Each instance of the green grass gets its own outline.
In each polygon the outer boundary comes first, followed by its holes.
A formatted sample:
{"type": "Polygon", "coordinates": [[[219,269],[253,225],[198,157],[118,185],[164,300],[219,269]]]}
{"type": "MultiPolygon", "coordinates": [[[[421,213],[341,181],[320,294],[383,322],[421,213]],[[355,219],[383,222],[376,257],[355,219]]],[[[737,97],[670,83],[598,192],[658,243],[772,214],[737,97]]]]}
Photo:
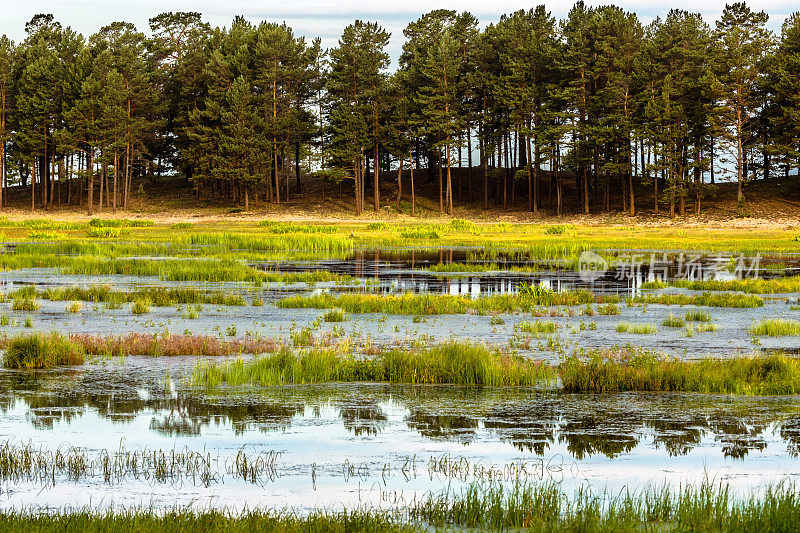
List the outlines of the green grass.
{"type": "Polygon", "coordinates": [[[30,312],[40,310],[40,305],[34,299],[30,298],[14,298],[12,305],[12,310],[22,311],[26,311],[30,312]]]}
{"type": "Polygon", "coordinates": [[[65,287],[53,287],[37,292],[31,285],[8,294],[10,298],[30,298],[37,297],[54,301],[62,301],[73,300],[100,303],[110,302],[116,304],[129,303],[139,299],[147,299],[154,305],[160,307],[173,306],[181,304],[207,304],[233,306],[243,306],[247,304],[241,295],[220,292],[186,288],[146,287],[131,291],[113,291],[109,285],[94,285],[86,287],[75,286],[65,287]]]}
{"type": "Polygon", "coordinates": [[[172,533],[196,531],[211,533],[248,533],[253,531],[291,533],[345,533],[349,532],[372,533],[442,531],[494,531],[577,532],[689,531],[727,533],[757,533],[793,531],[800,518],[800,498],[797,487],[788,481],[768,486],[761,492],[736,497],[727,485],[706,480],[698,484],[683,485],[674,490],[668,485],[631,488],[616,492],[580,488],[571,492],[555,482],[472,482],[459,489],[447,488],[398,505],[389,509],[359,507],[297,513],[290,510],[245,510],[238,513],[214,510],[174,509],[161,513],[144,507],[113,511],[79,510],[36,513],[26,510],[13,510],[0,513],[0,528],[13,533],[34,531],[44,533],[102,532],[137,533],[141,531],[172,533]]]}
{"type": "Polygon", "coordinates": [[[686,313],[685,318],[685,322],[710,322],[710,317],[708,313],[704,311],[698,310],[691,310],[686,313]]]}
{"type": "Polygon", "coordinates": [[[150,307],[151,303],[149,299],[139,298],[134,301],[131,307],[131,314],[138,315],[145,314],[150,312],[150,307]]]}
{"type": "Polygon", "coordinates": [[[305,308],[328,309],[339,308],[350,313],[376,313],[410,315],[429,315],[497,312],[529,312],[539,307],[583,305],[589,303],[603,302],[614,297],[598,296],[584,290],[562,292],[546,291],[535,293],[503,294],[474,299],[459,296],[428,294],[416,294],[408,293],[401,295],[351,294],[333,295],[327,293],[308,296],[297,296],[286,298],[277,302],[279,308],[305,308]]]}
{"type": "Polygon", "coordinates": [[[120,219],[108,219],[92,218],[89,223],[89,227],[104,228],[137,227],[151,227],[155,225],[152,220],[142,220],[120,219]]]}
{"type": "Polygon", "coordinates": [[[648,323],[639,323],[619,322],[616,327],[616,331],[619,333],[648,334],[656,333],[657,329],[655,325],[648,323]]]}
{"type": "Polygon", "coordinates": [[[339,309],[333,309],[323,314],[323,320],[326,322],[343,322],[347,320],[347,315],[343,310],[339,309]]]}
{"type": "Polygon", "coordinates": [[[681,328],[685,326],[685,320],[679,317],[676,317],[670,313],[671,314],[662,321],[662,326],[666,327],[677,328],[681,328]]]}
{"type": "Polygon", "coordinates": [[[558,327],[553,321],[535,321],[533,322],[519,323],[515,325],[514,329],[519,332],[533,334],[547,334],[554,333],[558,327]]]}
{"type": "Polygon", "coordinates": [[[73,314],[76,314],[80,312],[82,308],[82,304],[78,301],[74,301],[69,304],[68,304],[66,308],[66,312],[73,314]]]}
{"type": "Polygon", "coordinates": [[[800,360],[784,355],[773,355],[761,357],[738,357],[726,359],[714,359],[710,358],[690,361],[673,358],[663,358],[647,354],[635,354],[629,358],[621,359],[595,356],[584,358],[572,357],[559,364],[559,374],[564,391],[574,393],[629,391],[680,391],[706,393],[757,395],[779,395],[800,393],[800,360]]]}
{"type": "Polygon", "coordinates": [[[377,382],[435,384],[454,384],[480,386],[518,386],[537,385],[554,377],[554,369],[542,363],[519,357],[501,354],[484,346],[456,342],[421,350],[391,350],[370,358],[362,358],[338,353],[330,349],[312,349],[297,351],[285,347],[273,355],[218,364],[206,362],[198,363],[193,371],[192,383],[209,388],[217,387],[223,384],[269,386],[275,385],[332,382],[377,382]]]}
{"type": "Polygon", "coordinates": [[[752,325],[749,330],[751,334],[758,336],[800,336],[800,321],[781,319],[764,319],[752,325]]]}
{"type": "Polygon", "coordinates": [[[601,315],[621,315],[621,310],[619,306],[612,303],[607,303],[609,304],[599,305],[597,309],[597,313],[601,315]]]}
{"type": "Polygon", "coordinates": [[[769,279],[755,278],[738,279],[725,281],[717,280],[673,280],[668,284],[671,286],[700,291],[736,291],[755,294],[791,293],[800,292],[800,276],[792,276],[769,279]]]}
{"type": "Polygon", "coordinates": [[[754,308],[764,306],[764,300],[757,296],[739,293],[711,293],[707,292],[699,295],[673,294],[649,295],[643,295],[628,299],[628,302],[632,304],[648,304],[671,305],[691,305],[715,307],[746,308],[754,308]]]}
{"type": "Polygon", "coordinates": [[[48,334],[38,333],[19,335],[8,341],[3,361],[3,365],[7,368],[28,370],[33,369],[44,369],[56,366],[82,364],[84,360],[84,351],[82,347],[56,332],[48,334]]]}

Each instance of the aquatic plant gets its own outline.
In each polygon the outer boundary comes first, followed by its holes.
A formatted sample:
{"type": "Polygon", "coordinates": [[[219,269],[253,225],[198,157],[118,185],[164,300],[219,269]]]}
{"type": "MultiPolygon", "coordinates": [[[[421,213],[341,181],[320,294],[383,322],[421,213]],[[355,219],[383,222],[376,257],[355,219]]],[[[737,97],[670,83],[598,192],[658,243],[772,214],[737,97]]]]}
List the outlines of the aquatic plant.
{"type": "Polygon", "coordinates": [[[680,328],[684,327],[685,323],[684,319],[677,317],[670,313],[668,317],[665,318],[662,322],[662,326],[667,327],[676,328],[680,328]]]}
{"type": "Polygon", "coordinates": [[[739,293],[710,293],[706,292],[699,295],[675,294],[647,295],[642,295],[627,299],[630,304],[648,304],[671,305],[691,305],[717,307],[744,308],[754,308],[764,306],[764,300],[757,296],[739,293]]]}
{"type": "Polygon", "coordinates": [[[686,322],[709,322],[710,320],[709,314],[707,312],[699,310],[691,310],[686,313],[685,318],[686,322]]]}
{"type": "Polygon", "coordinates": [[[654,334],[657,330],[656,326],[652,324],[648,323],[639,323],[619,322],[616,327],[616,331],[619,333],[648,334],[654,334]]]}
{"type": "Polygon", "coordinates": [[[529,312],[540,306],[567,306],[615,300],[615,297],[597,296],[587,290],[580,290],[559,292],[544,290],[539,292],[534,289],[530,292],[521,292],[517,294],[501,294],[475,299],[458,296],[434,294],[419,294],[407,293],[400,295],[352,294],[333,295],[328,293],[305,296],[288,297],[277,302],[277,306],[283,308],[312,308],[323,309],[340,308],[349,313],[375,313],[415,315],[462,314],[470,312],[482,313],[491,312],[529,312]]]}
{"type": "Polygon", "coordinates": [[[313,348],[299,351],[284,347],[274,355],[223,363],[201,362],[195,366],[192,376],[192,383],[212,388],[222,385],[254,385],[265,386],[294,383],[316,383],[336,381],[355,382],[361,381],[376,382],[502,386],[517,385],[535,385],[552,379],[555,374],[552,368],[540,362],[500,353],[481,345],[454,342],[426,349],[414,350],[393,350],[382,352],[374,357],[364,358],[339,353],[332,349],[313,348]]]}
{"type": "Polygon", "coordinates": [[[611,303],[606,304],[597,306],[597,313],[601,315],[621,315],[621,310],[618,305],[611,303]]]}
{"type": "Polygon", "coordinates": [[[249,337],[225,340],[211,335],[180,335],[176,334],[160,335],[141,333],[130,333],[123,335],[100,335],[74,334],[70,335],[70,341],[78,345],[89,355],[117,356],[138,355],[147,356],[220,356],[242,354],[257,354],[274,352],[278,345],[272,339],[249,337]]]}
{"type": "Polygon", "coordinates": [[[572,356],[559,364],[559,375],[565,392],[657,391],[682,391],[708,393],[765,395],[800,394],[800,360],[784,355],[774,355],[759,357],[735,357],[723,359],[709,358],[691,361],[674,358],[659,357],[655,355],[632,353],[622,358],[597,354],[587,357],[572,356]]]}
{"type": "Polygon", "coordinates": [[[323,314],[323,320],[326,322],[343,322],[347,320],[347,315],[343,310],[339,309],[333,309],[323,314]]]}
{"type": "Polygon", "coordinates": [[[758,336],[796,336],[800,335],[800,321],[783,319],[764,319],[752,325],[749,330],[751,334],[758,336]]]}
{"type": "Polygon", "coordinates": [[[686,280],[680,279],[671,281],[668,285],[676,287],[700,291],[737,291],[746,293],[761,294],[788,293],[800,292],[800,276],[789,276],[769,279],[759,278],[748,278],[729,280],[686,280]]]}
{"type": "Polygon", "coordinates": [[[64,365],[75,365],[84,363],[84,351],[79,345],[58,333],[54,332],[49,334],[38,333],[18,335],[9,340],[6,349],[3,360],[3,364],[6,368],[15,369],[44,369],[64,365]]]}
{"type": "Polygon", "coordinates": [[[67,313],[76,314],[80,312],[82,308],[82,304],[78,301],[74,301],[67,305],[66,310],[67,313]]]}
{"type": "Polygon", "coordinates": [[[34,299],[28,298],[14,298],[12,305],[12,310],[25,311],[31,312],[36,311],[40,309],[40,305],[34,299]]]}
{"type": "Polygon", "coordinates": [[[514,330],[522,333],[539,334],[545,334],[554,333],[558,327],[553,321],[535,321],[531,322],[519,323],[514,326],[514,330]]]}
{"type": "Polygon", "coordinates": [[[141,298],[137,298],[133,303],[131,307],[131,313],[135,315],[145,314],[150,312],[150,307],[151,303],[149,299],[141,298]]]}

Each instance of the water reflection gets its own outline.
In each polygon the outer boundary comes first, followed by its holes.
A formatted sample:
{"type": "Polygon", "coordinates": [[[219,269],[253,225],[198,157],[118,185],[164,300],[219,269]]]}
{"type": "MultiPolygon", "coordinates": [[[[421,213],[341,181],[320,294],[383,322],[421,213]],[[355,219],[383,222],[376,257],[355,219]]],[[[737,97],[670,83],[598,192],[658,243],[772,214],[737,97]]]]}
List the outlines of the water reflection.
{"type": "Polygon", "coordinates": [[[669,457],[685,456],[702,445],[714,447],[725,457],[742,460],[752,453],[765,450],[770,438],[778,437],[784,444],[786,456],[797,456],[800,449],[800,400],[793,398],[747,398],[694,395],[639,394],[571,395],[528,390],[335,384],[311,387],[278,387],[259,394],[212,396],[188,388],[174,393],[152,385],[143,394],[141,384],[125,388],[121,371],[116,383],[108,377],[94,381],[86,374],[82,379],[62,372],[36,378],[8,372],[0,375],[0,409],[6,418],[20,412],[32,431],[48,431],[82,424],[85,417],[96,417],[112,431],[124,434],[126,426],[139,427],[142,419],[151,433],[169,437],[202,438],[206,430],[228,431],[235,437],[257,432],[318,431],[321,436],[340,427],[354,439],[373,438],[387,431],[417,435],[424,442],[450,442],[468,446],[487,441],[507,442],[520,452],[537,456],[564,451],[578,461],[598,455],[610,460],[648,447],[664,450],[669,457]]]}

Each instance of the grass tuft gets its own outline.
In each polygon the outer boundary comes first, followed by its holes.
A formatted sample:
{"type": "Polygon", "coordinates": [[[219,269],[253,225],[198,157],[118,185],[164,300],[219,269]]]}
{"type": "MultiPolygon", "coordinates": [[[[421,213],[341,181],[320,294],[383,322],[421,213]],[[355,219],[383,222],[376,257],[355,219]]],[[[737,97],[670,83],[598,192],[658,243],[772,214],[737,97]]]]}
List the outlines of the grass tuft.
{"type": "Polygon", "coordinates": [[[13,338],[9,341],[3,361],[4,367],[12,369],[44,369],[64,365],[76,365],[84,363],[84,349],[69,339],[54,332],[47,335],[40,333],[21,335],[13,338]]]}

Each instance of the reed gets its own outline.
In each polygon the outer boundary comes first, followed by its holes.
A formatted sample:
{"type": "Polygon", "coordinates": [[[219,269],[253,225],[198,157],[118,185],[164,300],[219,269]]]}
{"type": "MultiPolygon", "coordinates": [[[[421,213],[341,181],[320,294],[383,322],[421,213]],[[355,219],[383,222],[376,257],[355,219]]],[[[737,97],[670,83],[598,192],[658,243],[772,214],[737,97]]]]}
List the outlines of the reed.
{"type": "Polygon", "coordinates": [[[628,357],[621,358],[596,355],[583,358],[572,356],[559,364],[559,375],[565,392],[668,391],[754,395],[779,395],[800,393],[800,360],[784,355],[774,355],[759,357],[736,357],[725,359],[714,359],[710,358],[691,361],[635,353],[628,357]]]}
{"type": "Polygon", "coordinates": [[[3,365],[7,368],[28,370],[33,369],[45,369],[57,366],[82,364],[84,360],[84,350],[70,339],[54,332],[49,334],[36,333],[19,335],[7,341],[7,346],[3,361],[3,365]]]}
{"type": "Polygon", "coordinates": [[[332,382],[377,382],[435,384],[454,384],[478,386],[529,386],[552,380],[555,374],[551,367],[540,362],[500,353],[481,345],[452,342],[431,348],[418,350],[394,350],[383,352],[371,358],[362,358],[338,353],[330,349],[314,349],[296,351],[285,347],[273,355],[217,364],[202,361],[195,366],[191,383],[213,389],[223,384],[233,385],[271,386],[275,385],[332,382]]]}
{"type": "Polygon", "coordinates": [[[800,321],[783,319],[764,319],[752,325],[749,329],[750,333],[757,336],[796,336],[800,335],[800,321]]]}

